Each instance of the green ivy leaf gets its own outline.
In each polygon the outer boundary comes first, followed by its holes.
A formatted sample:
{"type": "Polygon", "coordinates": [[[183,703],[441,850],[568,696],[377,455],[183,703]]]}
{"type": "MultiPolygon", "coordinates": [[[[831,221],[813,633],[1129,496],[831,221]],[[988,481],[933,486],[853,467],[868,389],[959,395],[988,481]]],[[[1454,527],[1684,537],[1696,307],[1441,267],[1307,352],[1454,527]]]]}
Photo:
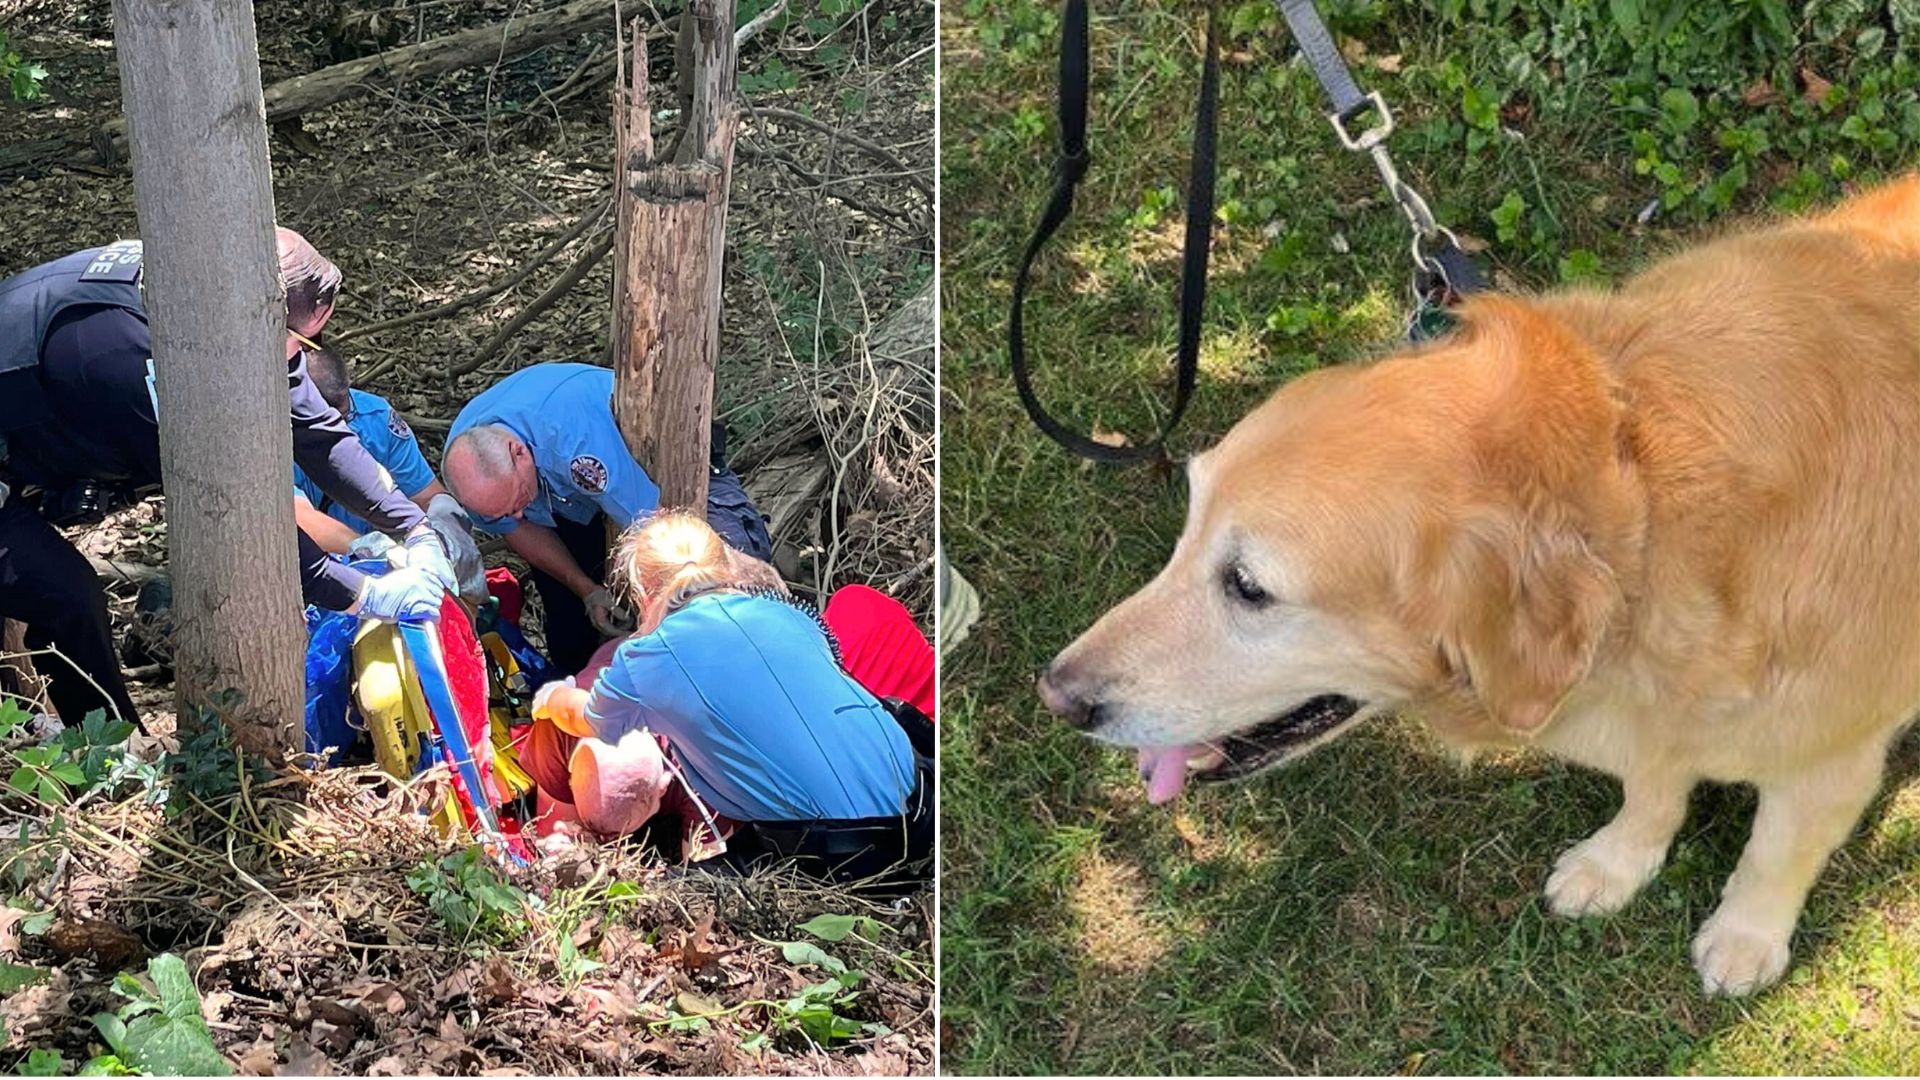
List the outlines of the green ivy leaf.
{"type": "Polygon", "coordinates": [[[128,1065],[147,1074],[183,1076],[231,1076],[231,1067],[215,1047],[201,1013],[200,996],[182,959],[166,953],[149,962],[149,974],[156,986],[161,1011],[137,1017],[126,1024],[121,1046],[115,1046],[116,1052],[128,1065]]]}
{"type": "Polygon", "coordinates": [[[63,1056],[57,1051],[46,1049],[36,1049],[29,1053],[25,1062],[20,1068],[19,1075],[26,1076],[59,1076],[64,1074],[66,1062],[63,1056]]]}
{"type": "Polygon", "coordinates": [[[850,915],[822,914],[800,925],[798,929],[829,942],[839,942],[848,936],[855,928],[856,918],[850,915]]]}
{"type": "Polygon", "coordinates": [[[30,986],[46,981],[50,977],[51,972],[41,969],[4,962],[0,962],[0,996],[9,995],[30,986]]]}
{"type": "Polygon", "coordinates": [[[1659,100],[1662,117],[1669,131],[1678,134],[1687,134],[1697,123],[1700,116],[1700,105],[1694,94],[1684,88],[1674,87],[1662,92],[1659,100]]]}
{"type": "Polygon", "coordinates": [[[788,963],[802,966],[812,964],[837,974],[848,970],[844,963],[813,944],[806,942],[781,942],[783,956],[788,963]]]}
{"type": "Polygon", "coordinates": [[[878,920],[865,916],[823,914],[799,925],[798,929],[828,942],[838,942],[855,932],[869,939],[874,939],[884,933],[884,926],[878,920]]]}
{"type": "Polygon", "coordinates": [[[109,1013],[100,1013],[93,1016],[93,1021],[108,1046],[119,1056],[125,1056],[127,1041],[127,1025],[116,1015],[109,1013]]]}
{"type": "Polygon", "coordinates": [[[31,720],[31,714],[14,699],[10,698],[0,698],[0,735],[4,735],[31,720]]]}
{"type": "Polygon", "coordinates": [[[1640,31],[1642,24],[1642,0],[1609,0],[1609,9],[1624,39],[1630,44],[1638,44],[1640,31]]]}
{"type": "Polygon", "coordinates": [[[1526,200],[1516,191],[1510,190],[1496,208],[1490,212],[1489,217],[1496,227],[1499,240],[1504,243],[1514,243],[1519,237],[1519,225],[1528,207],[1526,200]]]}

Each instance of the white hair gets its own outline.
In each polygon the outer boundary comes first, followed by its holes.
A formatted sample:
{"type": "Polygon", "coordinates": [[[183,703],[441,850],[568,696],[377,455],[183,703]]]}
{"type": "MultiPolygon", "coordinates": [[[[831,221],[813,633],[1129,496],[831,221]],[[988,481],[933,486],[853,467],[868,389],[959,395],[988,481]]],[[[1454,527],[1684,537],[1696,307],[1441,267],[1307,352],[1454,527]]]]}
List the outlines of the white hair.
{"type": "MultiPolygon", "coordinates": [[[[471,428],[452,439],[445,450],[449,458],[462,449],[470,456],[472,471],[469,475],[489,484],[513,478],[514,468],[511,448],[519,440],[508,428],[498,424],[485,424],[471,428]]],[[[456,470],[447,469],[446,483],[459,495],[454,475],[456,470]]]]}

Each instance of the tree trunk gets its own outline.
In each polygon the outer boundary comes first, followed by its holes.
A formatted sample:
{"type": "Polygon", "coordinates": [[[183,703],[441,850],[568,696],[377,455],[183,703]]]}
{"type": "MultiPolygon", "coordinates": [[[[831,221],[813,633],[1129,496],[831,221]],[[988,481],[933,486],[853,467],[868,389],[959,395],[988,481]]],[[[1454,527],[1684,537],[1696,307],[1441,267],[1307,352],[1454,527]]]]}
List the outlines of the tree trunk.
{"type": "Polygon", "coordinates": [[[615,414],[630,450],[659,488],[662,507],[705,511],[714,366],[717,355],[725,229],[734,141],[739,119],[735,90],[735,51],[732,2],[693,0],[690,6],[691,102],[673,161],[657,160],[651,131],[646,43],[635,21],[632,86],[616,94],[616,249],[614,311],[615,414]]]}
{"type": "Polygon", "coordinates": [[[114,0],[117,57],[130,136],[138,220],[145,247],[144,285],[152,335],[174,601],[177,689],[183,722],[207,705],[220,711],[241,746],[274,755],[296,747],[303,701],[303,642],[291,501],[285,496],[292,465],[285,349],[285,308],[278,280],[273,197],[251,0],[114,0]]]}
{"type": "MultiPolygon", "coordinates": [[[[609,15],[613,6],[610,0],[577,0],[562,7],[463,31],[335,65],[275,83],[263,93],[268,123],[277,123],[317,109],[365,95],[377,86],[393,86],[478,64],[505,61],[584,32],[609,15]]],[[[96,135],[95,148],[88,156],[95,164],[107,164],[126,151],[127,120],[123,117],[103,124],[96,135]]]]}

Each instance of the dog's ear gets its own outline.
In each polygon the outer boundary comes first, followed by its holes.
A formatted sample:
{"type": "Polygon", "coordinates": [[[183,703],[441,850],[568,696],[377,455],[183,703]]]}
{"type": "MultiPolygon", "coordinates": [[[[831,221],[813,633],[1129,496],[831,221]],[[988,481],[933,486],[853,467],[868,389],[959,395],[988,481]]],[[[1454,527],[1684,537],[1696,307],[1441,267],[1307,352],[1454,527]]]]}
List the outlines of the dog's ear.
{"type": "Polygon", "coordinates": [[[1471,437],[1474,494],[1430,534],[1428,615],[1449,668],[1467,680],[1495,723],[1510,732],[1532,734],[1547,724],[1570,690],[1585,677],[1622,599],[1612,568],[1594,551],[1588,528],[1605,528],[1604,550],[1621,551],[1621,523],[1629,520],[1623,474],[1614,455],[1619,415],[1603,365],[1557,316],[1526,301],[1489,297],[1474,302],[1464,336],[1462,362],[1485,374],[1490,390],[1471,437]]]}
{"type": "Polygon", "coordinates": [[[1491,512],[1468,519],[1454,534],[1439,567],[1435,608],[1440,649],[1454,671],[1462,675],[1496,724],[1513,733],[1531,735],[1547,724],[1571,689],[1587,675],[1621,600],[1611,571],[1592,552],[1576,530],[1547,516],[1491,512]]]}

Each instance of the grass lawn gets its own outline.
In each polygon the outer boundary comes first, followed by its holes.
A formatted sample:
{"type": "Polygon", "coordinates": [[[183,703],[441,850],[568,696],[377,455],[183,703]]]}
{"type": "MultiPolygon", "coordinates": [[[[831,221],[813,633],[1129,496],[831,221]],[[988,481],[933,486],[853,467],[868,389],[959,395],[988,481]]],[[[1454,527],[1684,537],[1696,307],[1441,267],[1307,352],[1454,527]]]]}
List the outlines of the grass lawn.
{"type": "MultiPolygon", "coordinates": [[[[1149,808],[1128,756],[1103,750],[1048,718],[1032,692],[1032,674],[1100,612],[1149,579],[1170,549],[1184,510],[1180,477],[1078,464],[1025,422],[1005,367],[1004,318],[1014,261],[1049,186],[1057,6],[1004,0],[954,0],[943,6],[943,533],[954,563],[982,592],[984,620],[944,665],[942,1039],[947,1070],[966,1073],[1548,1072],[1915,1073],[1920,1059],[1920,737],[1900,743],[1887,791],[1812,894],[1785,982],[1747,1002],[1702,997],[1687,949],[1745,841],[1754,801],[1744,788],[1703,788],[1664,871],[1624,914],[1573,923],[1548,916],[1539,893],[1555,855],[1612,816],[1619,790],[1608,778],[1525,755],[1458,765],[1412,725],[1384,722],[1286,770],[1149,808]]],[[[1550,15],[1499,0],[1334,3],[1363,81],[1385,94],[1402,120],[1394,155],[1445,221],[1480,243],[1505,287],[1624,275],[1662,251],[1741,218],[1827,203],[1852,184],[1920,164],[1920,71],[1920,14],[1904,3],[1707,5],[1566,0],[1550,15]]],[[[1405,305],[1406,237],[1367,160],[1341,151],[1320,115],[1320,94],[1266,3],[1226,7],[1232,25],[1222,97],[1220,206],[1202,383],[1176,451],[1204,446],[1289,375],[1392,346],[1405,305]]],[[[1094,162],[1075,217],[1046,261],[1028,317],[1042,394],[1080,424],[1146,434],[1168,392],[1186,151],[1204,8],[1117,0],[1095,4],[1094,162]]]]}

